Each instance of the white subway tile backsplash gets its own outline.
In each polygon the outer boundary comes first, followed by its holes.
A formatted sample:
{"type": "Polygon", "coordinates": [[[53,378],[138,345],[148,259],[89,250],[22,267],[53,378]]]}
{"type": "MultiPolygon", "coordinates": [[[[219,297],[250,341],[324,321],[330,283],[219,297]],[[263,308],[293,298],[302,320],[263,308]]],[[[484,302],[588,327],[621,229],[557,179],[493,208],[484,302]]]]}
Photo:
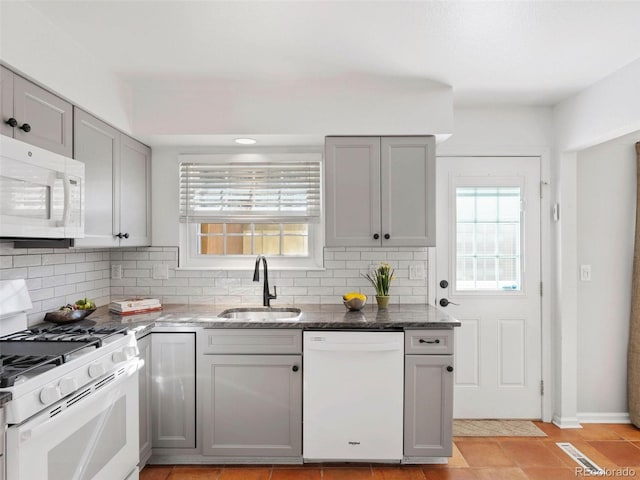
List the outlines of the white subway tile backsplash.
{"type": "MultiPolygon", "coordinates": [[[[29,278],[50,276],[54,275],[54,266],[35,266],[31,267],[28,267],[28,274],[27,274],[29,278]]],[[[75,271],[75,266],[71,265],[73,267],[73,271],[75,271]]],[[[13,261],[15,261],[16,256],[13,261]]]]}
{"type": "MultiPolygon", "coordinates": [[[[98,305],[104,305],[114,298],[135,295],[150,295],[158,298],[164,303],[220,304],[262,304],[262,283],[253,283],[253,269],[239,270],[177,270],[178,249],[174,247],[159,247],[120,249],[80,249],[76,250],[38,249],[21,250],[13,249],[11,243],[0,243],[0,279],[26,278],[35,308],[28,316],[32,324],[41,320],[45,312],[82,297],[93,298],[98,305]],[[169,279],[152,279],[153,265],[166,265],[169,269],[169,279]],[[110,269],[112,264],[122,266],[123,279],[111,279],[110,269]]],[[[428,294],[427,274],[424,280],[408,280],[408,266],[421,262],[428,273],[428,248],[366,247],[324,248],[324,270],[270,271],[270,285],[278,287],[278,298],[273,304],[340,304],[345,291],[361,291],[373,300],[374,290],[362,275],[382,262],[389,263],[395,270],[395,279],[391,286],[392,302],[403,303],[426,303],[428,294]]]]}
{"type": "MultiPolygon", "coordinates": [[[[43,269],[47,268],[51,268],[53,273],[49,274],[51,275],[55,274],[56,275],[61,275],[68,274],[76,272],[76,268],[75,264],[61,264],[59,265],[55,265],[51,267],[42,267],[43,269]]],[[[34,276],[45,276],[44,272],[43,274],[37,275],[34,276]]],[[[31,273],[30,271],[30,276],[32,276],[31,273]]]]}
{"type": "Polygon", "coordinates": [[[13,267],[25,267],[38,266],[42,265],[42,255],[16,255],[13,260],[13,267]]]}

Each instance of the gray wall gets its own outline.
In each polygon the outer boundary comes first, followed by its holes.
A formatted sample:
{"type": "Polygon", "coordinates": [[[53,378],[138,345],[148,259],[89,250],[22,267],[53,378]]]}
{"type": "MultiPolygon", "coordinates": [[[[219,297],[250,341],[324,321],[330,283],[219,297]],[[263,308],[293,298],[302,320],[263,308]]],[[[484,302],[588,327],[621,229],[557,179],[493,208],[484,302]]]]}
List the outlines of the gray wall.
{"type": "Polygon", "coordinates": [[[627,349],[631,294],[631,284],[636,202],[636,161],[634,142],[640,139],[639,133],[584,150],[578,154],[577,171],[577,240],[578,265],[590,264],[592,269],[592,281],[578,281],[578,417],[581,421],[606,420],[607,415],[625,414],[628,410],[626,396],[626,379],[627,349]]]}

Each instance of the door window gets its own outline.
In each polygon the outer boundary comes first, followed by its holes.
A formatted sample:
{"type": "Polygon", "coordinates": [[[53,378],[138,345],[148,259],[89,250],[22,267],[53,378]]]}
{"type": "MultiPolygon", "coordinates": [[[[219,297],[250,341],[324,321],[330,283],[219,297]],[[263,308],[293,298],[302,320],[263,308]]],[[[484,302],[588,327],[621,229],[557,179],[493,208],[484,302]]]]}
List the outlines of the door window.
{"type": "Polygon", "coordinates": [[[465,186],[456,188],[456,251],[455,258],[456,266],[455,287],[456,291],[521,291],[521,250],[521,187],[488,187],[465,186]]]}

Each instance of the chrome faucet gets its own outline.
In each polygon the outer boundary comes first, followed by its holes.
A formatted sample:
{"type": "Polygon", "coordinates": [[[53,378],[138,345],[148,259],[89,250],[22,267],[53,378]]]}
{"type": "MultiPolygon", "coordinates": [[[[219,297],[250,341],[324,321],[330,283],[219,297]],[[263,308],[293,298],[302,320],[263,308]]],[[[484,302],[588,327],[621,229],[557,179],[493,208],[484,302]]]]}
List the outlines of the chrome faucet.
{"type": "Polygon", "coordinates": [[[274,285],[274,293],[272,296],[269,291],[268,274],[268,270],[267,259],[262,255],[258,255],[255,265],[253,280],[255,282],[259,282],[259,272],[260,262],[262,259],[263,265],[264,274],[263,291],[263,306],[270,307],[270,300],[277,298],[277,290],[274,285]]]}

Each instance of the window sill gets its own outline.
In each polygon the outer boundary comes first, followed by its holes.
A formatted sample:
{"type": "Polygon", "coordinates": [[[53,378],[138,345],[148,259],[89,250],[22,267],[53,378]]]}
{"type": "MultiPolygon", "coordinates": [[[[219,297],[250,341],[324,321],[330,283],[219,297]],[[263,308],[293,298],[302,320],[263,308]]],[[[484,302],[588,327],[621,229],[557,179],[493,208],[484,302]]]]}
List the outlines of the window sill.
{"type": "MultiPolygon", "coordinates": [[[[177,271],[249,271],[254,272],[254,267],[251,266],[247,267],[243,266],[231,267],[206,267],[186,266],[174,268],[177,271]]],[[[269,271],[325,271],[326,267],[302,267],[272,266],[269,263],[269,271]]]]}

